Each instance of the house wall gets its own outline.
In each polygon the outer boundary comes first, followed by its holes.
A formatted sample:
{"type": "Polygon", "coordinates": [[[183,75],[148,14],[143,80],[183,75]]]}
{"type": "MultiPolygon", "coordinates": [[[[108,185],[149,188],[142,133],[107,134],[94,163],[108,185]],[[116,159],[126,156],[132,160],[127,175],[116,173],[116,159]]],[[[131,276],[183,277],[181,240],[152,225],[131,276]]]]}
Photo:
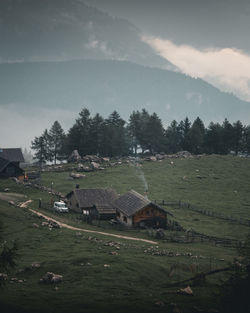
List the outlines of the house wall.
{"type": "Polygon", "coordinates": [[[82,209],[80,208],[79,208],[77,199],[76,198],[74,194],[70,195],[68,198],[68,202],[67,204],[70,209],[78,213],[82,213],[82,209]]]}
{"type": "Polygon", "coordinates": [[[9,163],[3,170],[0,174],[0,177],[6,177],[4,178],[13,177],[17,177],[21,175],[23,175],[23,170],[19,167],[19,163],[13,162],[9,163]]]}
{"type": "MultiPolygon", "coordinates": [[[[161,219],[164,221],[166,221],[166,213],[157,208],[152,205],[150,205],[145,208],[135,213],[133,217],[133,223],[134,225],[138,224],[142,221],[156,220],[156,224],[157,222],[158,218],[159,220],[161,219]]],[[[156,226],[158,225],[154,225],[156,226]]]]}
{"type": "Polygon", "coordinates": [[[127,226],[132,227],[133,225],[133,219],[132,217],[128,217],[120,211],[117,211],[117,215],[116,216],[117,218],[121,223],[126,225],[127,226]]]}

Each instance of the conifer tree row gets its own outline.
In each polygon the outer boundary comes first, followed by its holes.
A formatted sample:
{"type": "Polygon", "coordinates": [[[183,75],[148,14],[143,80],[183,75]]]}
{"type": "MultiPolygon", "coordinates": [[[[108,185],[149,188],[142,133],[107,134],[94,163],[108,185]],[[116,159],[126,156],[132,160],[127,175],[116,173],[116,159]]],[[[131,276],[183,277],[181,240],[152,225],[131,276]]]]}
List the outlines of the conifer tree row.
{"type": "Polygon", "coordinates": [[[113,157],[120,156],[135,155],[139,152],[143,153],[147,151],[152,154],[163,152],[168,154],[175,153],[182,150],[186,150],[194,154],[199,154],[203,153],[212,154],[228,154],[231,150],[238,154],[239,152],[250,153],[250,125],[244,127],[240,121],[231,124],[226,118],[222,124],[211,122],[206,129],[202,120],[198,116],[192,123],[187,117],[179,123],[174,119],[168,127],[164,128],[163,123],[156,113],[151,114],[144,109],[132,112],[127,122],[121,118],[117,111],[112,112],[107,118],[103,118],[99,113],[92,117],[88,109],[84,108],[80,112],[78,117],[73,125],[66,134],[58,121],[55,121],[49,130],[45,129],[42,135],[34,138],[31,144],[31,148],[35,151],[35,157],[41,165],[48,161],[56,163],[59,160],[67,159],[73,150],[77,150],[82,155],[94,154],[113,157]]]}

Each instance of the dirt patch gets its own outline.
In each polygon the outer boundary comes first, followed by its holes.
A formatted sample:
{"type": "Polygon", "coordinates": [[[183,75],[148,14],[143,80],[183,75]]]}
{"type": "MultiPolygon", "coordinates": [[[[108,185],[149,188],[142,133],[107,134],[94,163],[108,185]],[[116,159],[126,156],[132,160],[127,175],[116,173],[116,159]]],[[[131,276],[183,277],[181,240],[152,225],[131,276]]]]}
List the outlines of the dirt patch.
{"type": "Polygon", "coordinates": [[[7,201],[21,201],[27,197],[23,194],[14,193],[8,192],[0,192],[0,200],[7,201]]]}

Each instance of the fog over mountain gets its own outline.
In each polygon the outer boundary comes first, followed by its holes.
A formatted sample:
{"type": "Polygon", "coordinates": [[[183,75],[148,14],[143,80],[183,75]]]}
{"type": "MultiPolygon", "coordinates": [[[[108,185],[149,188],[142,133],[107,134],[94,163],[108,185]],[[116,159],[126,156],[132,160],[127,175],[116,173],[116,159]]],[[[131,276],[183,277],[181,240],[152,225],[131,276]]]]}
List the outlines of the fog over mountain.
{"type": "MultiPolygon", "coordinates": [[[[152,1],[133,1],[90,0],[87,5],[83,0],[0,0],[0,146],[30,146],[30,141],[56,120],[67,130],[73,123],[82,107],[87,107],[92,114],[99,112],[105,117],[116,109],[125,120],[133,110],[145,108],[151,112],[155,112],[162,118],[165,125],[174,119],[180,120],[188,116],[192,119],[199,115],[205,123],[221,121],[227,116],[232,122],[240,118],[245,124],[250,122],[250,103],[240,100],[232,94],[221,92],[216,86],[223,90],[237,94],[243,99],[248,99],[248,82],[250,70],[248,72],[248,56],[239,51],[237,60],[241,61],[240,67],[235,61],[231,71],[227,62],[219,61],[230,59],[236,50],[230,50],[227,59],[219,49],[215,55],[203,47],[212,47],[212,36],[209,31],[214,29],[214,24],[206,32],[209,16],[216,7],[214,1],[205,5],[203,12],[198,1],[191,0],[188,7],[187,2],[181,1],[174,2],[157,0],[154,5],[152,1]],[[203,42],[198,40],[198,23],[203,42]],[[198,76],[214,85],[209,85],[198,76]],[[206,33],[208,46],[204,44],[206,40],[206,33]],[[189,34],[193,30],[193,37],[189,34]],[[194,20],[190,21],[192,15],[194,20]]],[[[223,32],[219,26],[218,15],[224,22],[223,6],[219,5],[214,22],[218,27],[218,39],[223,32]]],[[[214,40],[216,48],[223,47],[226,42],[223,36],[220,47],[214,40]]],[[[240,25],[247,23],[244,15],[240,25]]],[[[228,6],[228,10],[232,13],[232,7],[228,6]]],[[[248,6],[244,6],[246,16],[248,6]]]]}
{"type": "Polygon", "coordinates": [[[141,33],[139,29],[126,20],[112,17],[92,7],[86,5],[81,1],[75,0],[0,0],[0,62],[33,61],[62,61],[76,59],[110,59],[127,60],[141,64],[173,68],[169,62],[156,54],[154,52],[152,48],[141,40],[141,33]]]}

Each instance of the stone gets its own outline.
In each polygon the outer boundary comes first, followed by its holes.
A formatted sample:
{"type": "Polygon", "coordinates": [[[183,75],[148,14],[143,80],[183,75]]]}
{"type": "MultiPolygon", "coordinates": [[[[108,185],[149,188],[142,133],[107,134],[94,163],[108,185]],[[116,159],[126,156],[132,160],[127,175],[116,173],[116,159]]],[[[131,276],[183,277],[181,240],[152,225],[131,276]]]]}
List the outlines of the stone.
{"type": "Polygon", "coordinates": [[[98,170],[100,166],[100,164],[93,161],[91,163],[92,168],[96,170],[98,170]]]}
{"type": "Polygon", "coordinates": [[[165,303],[164,302],[159,300],[160,301],[155,302],[155,305],[159,307],[161,307],[165,306],[165,303]]]}
{"type": "Polygon", "coordinates": [[[190,286],[186,286],[188,287],[179,290],[178,292],[179,294],[188,295],[190,296],[193,295],[193,292],[190,286]]]}
{"type": "Polygon", "coordinates": [[[0,273],[0,281],[6,281],[8,279],[8,275],[4,273],[0,273]]]}
{"type": "Polygon", "coordinates": [[[41,266],[41,264],[36,262],[35,262],[31,264],[31,268],[40,268],[41,266]]]}
{"type": "Polygon", "coordinates": [[[54,283],[58,283],[62,281],[63,276],[58,274],[54,274],[53,272],[47,272],[40,280],[41,283],[45,283],[49,284],[48,283],[52,284],[54,283]]]}

